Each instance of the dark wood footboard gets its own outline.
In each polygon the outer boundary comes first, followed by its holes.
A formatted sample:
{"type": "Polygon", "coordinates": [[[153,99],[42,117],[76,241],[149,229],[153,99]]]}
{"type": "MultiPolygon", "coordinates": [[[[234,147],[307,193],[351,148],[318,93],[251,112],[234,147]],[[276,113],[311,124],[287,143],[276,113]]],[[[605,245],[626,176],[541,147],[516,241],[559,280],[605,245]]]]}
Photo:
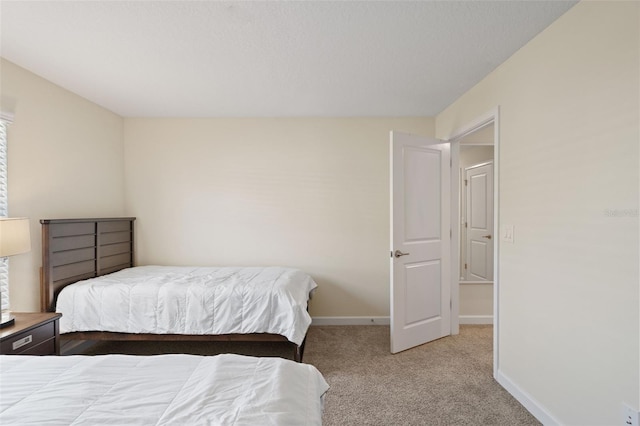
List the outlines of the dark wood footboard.
{"type": "Polygon", "coordinates": [[[293,359],[297,362],[301,362],[304,350],[304,345],[306,340],[300,345],[291,342],[284,336],[276,334],[266,333],[232,334],[210,335],[193,335],[171,334],[138,334],[97,331],[79,332],[65,333],[60,335],[61,340],[122,341],[195,341],[208,342],[215,341],[238,342],[277,342],[288,343],[293,346],[293,359]]]}

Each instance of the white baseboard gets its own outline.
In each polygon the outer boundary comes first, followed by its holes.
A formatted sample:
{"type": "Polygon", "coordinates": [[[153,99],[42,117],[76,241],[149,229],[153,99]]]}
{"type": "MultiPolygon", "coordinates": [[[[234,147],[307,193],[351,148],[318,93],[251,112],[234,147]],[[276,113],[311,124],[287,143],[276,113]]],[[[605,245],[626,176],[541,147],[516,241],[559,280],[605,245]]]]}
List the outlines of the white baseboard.
{"type": "Polygon", "coordinates": [[[312,317],[312,325],[390,325],[390,317],[370,317],[350,316],[348,317],[312,317]]]}
{"type": "Polygon", "coordinates": [[[546,426],[551,426],[560,425],[561,423],[555,418],[537,401],[517,385],[509,378],[500,371],[498,371],[495,376],[496,381],[502,386],[519,402],[539,421],[546,426]]]}
{"type": "Polygon", "coordinates": [[[459,315],[459,324],[464,325],[472,325],[489,324],[493,324],[493,315],[459,315]]]}
{"type": "MultiPolygon", "coordinates": [[[[390,317],[375,317],[355,316],[333,317],[326,317],[312,317],[312,325],[390,325],[390,317]]],[[[469,324],[493,324],[493,315],[461,315],[459,318],[459,323],[464,325],[469,324]]]]}

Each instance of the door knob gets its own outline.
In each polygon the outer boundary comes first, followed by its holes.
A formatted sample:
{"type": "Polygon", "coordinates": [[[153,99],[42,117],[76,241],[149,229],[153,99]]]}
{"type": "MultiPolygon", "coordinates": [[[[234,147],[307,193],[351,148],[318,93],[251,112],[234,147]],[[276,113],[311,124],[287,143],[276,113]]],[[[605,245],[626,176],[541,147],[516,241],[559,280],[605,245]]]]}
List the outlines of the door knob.
{"type": "Polygon", "coordinates": [[[481,237],[484,238],[490,239],[493,237],[490,235],[486,235],[481,237]]]}
{"type": "Polygon", "coordinates": [[[394,255],[397,259],[398,258],[402,256],[408,255],[411,253],[404,253],[398,250],[395,250],[394,255]]]}

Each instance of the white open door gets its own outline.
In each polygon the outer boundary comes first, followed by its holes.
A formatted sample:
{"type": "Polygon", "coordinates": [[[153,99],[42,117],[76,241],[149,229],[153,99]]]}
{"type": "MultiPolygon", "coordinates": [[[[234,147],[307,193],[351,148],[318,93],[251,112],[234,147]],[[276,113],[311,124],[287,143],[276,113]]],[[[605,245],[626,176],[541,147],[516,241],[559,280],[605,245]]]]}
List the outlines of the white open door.
{"type": "Polygon", "coordinates": [[[415,346],[449,335],[451,330],[450,245],[450,146],[438,140],[391,131],[391,313],[391,352],[396,353],[415,346]]]}

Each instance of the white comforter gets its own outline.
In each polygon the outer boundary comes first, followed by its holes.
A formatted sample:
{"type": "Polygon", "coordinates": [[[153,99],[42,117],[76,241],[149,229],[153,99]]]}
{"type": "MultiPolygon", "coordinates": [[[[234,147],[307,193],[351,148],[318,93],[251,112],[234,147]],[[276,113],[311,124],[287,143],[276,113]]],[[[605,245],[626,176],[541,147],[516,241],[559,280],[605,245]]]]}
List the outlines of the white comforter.
{"type": "Polygon", "coordinates": [[[127,355],[41,357],[31,356],[0,356],[0,424],[5,425],[281,425],[321,425],[322,397],[329,387],[315,367],[279,358],[259,358],[228,354],[208,357],[188,355],[133,356],[127,355]]]}
{"type": "Polygon", "coordinates": [[[60,332],[91,331],[104,331],[128,333],[173,334],[191,334],[272,333],[286,336],[290,341],[300,345],[312,320],[306,310],[310,292],[317,286],[310,276],[296,269],[273,267],[258,268],[212,267],[182,267],[145,266],[126,269],[104,276],[78,282],[63,289],[59,295],[55,310],[63,314],[60,321],[60,332]]]}

